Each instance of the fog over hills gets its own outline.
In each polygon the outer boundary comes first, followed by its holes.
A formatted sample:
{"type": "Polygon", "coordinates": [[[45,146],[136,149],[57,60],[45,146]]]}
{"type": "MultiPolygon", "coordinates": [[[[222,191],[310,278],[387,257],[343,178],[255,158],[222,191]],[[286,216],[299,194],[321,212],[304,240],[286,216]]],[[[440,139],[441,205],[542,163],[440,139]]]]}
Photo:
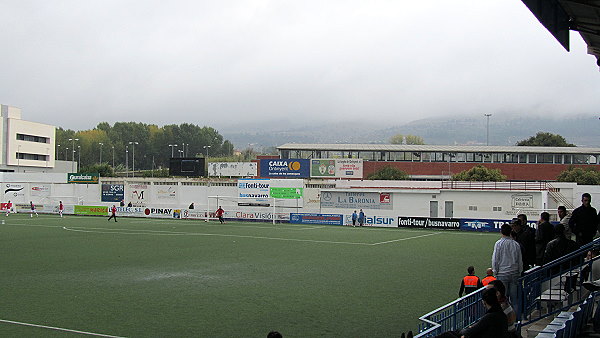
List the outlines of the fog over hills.
{"type": "MultiPolygon", "coordinates": [[[[389,143],[389,139],[397,134],[422,136],[426,144],[447,145],[486,145],[487,119],[483,116],[459,116],[448,118],[434,118],[418,120],[404,124],[391,123],[387,125],[365,121],[339,121],[334,123],[312,121],[303,125],[285,120],[281,120],[223,127],[217,128],[225,138],[230,140],[239,149],[253,148],[259,150],[287,143],[389,143]]],[[[565,137],[567,141],[582,147],[600,147],[600,121],[596,115],[576,115],[569,117],[552,117],[505,115],[498,114],[490,116],[489,129],[489,145],[513,145],[517,142],[528,138],[541,131],[559,134],[565,137]]]]}

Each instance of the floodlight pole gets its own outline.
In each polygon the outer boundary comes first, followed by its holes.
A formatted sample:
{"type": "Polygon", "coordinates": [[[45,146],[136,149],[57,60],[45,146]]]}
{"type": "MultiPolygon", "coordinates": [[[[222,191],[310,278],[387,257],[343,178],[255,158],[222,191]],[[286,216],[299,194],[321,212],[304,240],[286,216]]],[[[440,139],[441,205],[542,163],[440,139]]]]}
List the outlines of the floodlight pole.
{"type": "Polygon", "coordinates": [[[132,177],[135,177],[135,145],[139,144],[139,143],[135,141],[132,141],[128,143],[132,145],[132,177]]]}
{"type": "Polygon", "coordinates": [[[493,115],[491,114],[484,114],[484,115],[487,119],[487,126],[486,141],[486,145],[489,146],[489,118],[493,115]]]}

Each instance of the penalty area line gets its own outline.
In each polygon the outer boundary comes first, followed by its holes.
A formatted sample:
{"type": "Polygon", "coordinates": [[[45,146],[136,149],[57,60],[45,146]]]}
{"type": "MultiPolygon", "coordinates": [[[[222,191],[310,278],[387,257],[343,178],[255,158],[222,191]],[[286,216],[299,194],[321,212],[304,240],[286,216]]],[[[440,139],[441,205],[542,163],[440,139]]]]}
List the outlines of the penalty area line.
{"type": "Polygon", "coordinates": [[[422,235],[405,238],[398,239],[375,243],[371,244],[372,245],[377,245],[390,243],[395,242],[403,241],[408,240],[425,237],[436,235],[438,235],[441,233],[431,233],[423,235],[422,235]]]}
{"type": "Polygon", "coordinates": [[[25,326],[34,327],[53,330],[59,331],[70,332],[80,334],[101,337],[120,338],[124,338],[126,337],[105,334],[82,331],[78,330],[63,328],[49,326],[37,324],[27,323],[15,321],[0,319],[0,321],[5,323],[25,326]]]}

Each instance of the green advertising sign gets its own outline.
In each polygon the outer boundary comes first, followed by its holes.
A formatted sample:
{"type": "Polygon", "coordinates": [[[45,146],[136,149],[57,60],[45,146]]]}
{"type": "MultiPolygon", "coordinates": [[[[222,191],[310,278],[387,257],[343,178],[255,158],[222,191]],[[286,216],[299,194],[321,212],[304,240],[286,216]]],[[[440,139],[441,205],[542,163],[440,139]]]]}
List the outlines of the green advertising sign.
{"type": "Polygon", "coordinates": [[[106,216],[108,213],[108,208],[105,206],[90,206],[74,205],[74,213],[77,215],[95,215],[106,216]]]}
{"type": "Polygon", "coordinates": [[[303,194],[303,188],[281,188],[271,187],[270,190],[270,195],[272,198],[289,199],[298,199],[302,198],[303,194]]]}
{"type": "Polygon", "coordinates": [[[100,175],[99,173],[68,173],[67,179],[67,183],[71,183],[92,184],[98,184],[100,175]]]}
{"type": "Polygon", "coordinates": [[[311,162],[311,177],[334,177],[336,173],[336,167],[335,160],[328,160],[312,159],[311,162]]]}

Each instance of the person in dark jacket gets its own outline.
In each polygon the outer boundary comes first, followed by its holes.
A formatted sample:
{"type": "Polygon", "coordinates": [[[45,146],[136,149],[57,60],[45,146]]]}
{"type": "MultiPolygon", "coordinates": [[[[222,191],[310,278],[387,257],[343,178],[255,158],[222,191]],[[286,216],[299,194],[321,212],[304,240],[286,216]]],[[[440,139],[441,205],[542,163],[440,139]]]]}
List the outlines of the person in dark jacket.
{"type": "Polygon", "coordinates": [[[479,277],[475,276],[474,271],[475,271],[473,266],[469,266],[467,269],[468,274],[462,279],[460,288],[459,293],[459,297],[463,297],[463,291],[465,295],[475,291],[484,286],[483,285],[479,277]]]}
{"type": "Polygon", "coordinates": [[[529,227],[527,223],[527,218],[525,214],[520,214],[511,224],[513,230],[515,234],[514,238],[521,246],[522,252],[523,268],[525,272],[527,270],[535,265],[536,253],[535,234],[535,230],[529,227]]]}
{"type": "Polygon", "coordinates": [[[440,338],[453,338],[463,336],[467,338],[503,338],[508,337],[507,317],[502,309],[497,297],[497,291],[494,287],[483,291],[482,295],[482,299],[487,312],[474,324],[457,332],[455,331],[445,332],[438,336],[440,338]]]}
{"type": "Polygon", "coordinates": [[[550,216],[548,212],[542,212],[540,215],[540,219],[538,222],[538,227],[536,233],[535,239],[536,245],[536,265],[540,266],[544,264],[544,256],[547,244],[555,238],[555,230],[553,225],[549,221],[550,216]]]}
{"type": "Polygon", "coordinates": [[[569,221],[569,225],[572,231],[576,236],[577,243],[581,246],[591,242],[598,229],[598,215],[596,209],[591,206],[591,195],[585,192],[582,196],[582,205],[579,207],[573,210],[571,217],[569,221]]]}
{"type": "Polygon", "coordinates": [[[579,246],[576,242],[567,238],[565,234],[565,228],[563,224],[558,224],[555,229],[556,238],[548,243],[545,250],[544,255],[543,263],[546,264],[570,253],[577,250],[579,246]]]}

